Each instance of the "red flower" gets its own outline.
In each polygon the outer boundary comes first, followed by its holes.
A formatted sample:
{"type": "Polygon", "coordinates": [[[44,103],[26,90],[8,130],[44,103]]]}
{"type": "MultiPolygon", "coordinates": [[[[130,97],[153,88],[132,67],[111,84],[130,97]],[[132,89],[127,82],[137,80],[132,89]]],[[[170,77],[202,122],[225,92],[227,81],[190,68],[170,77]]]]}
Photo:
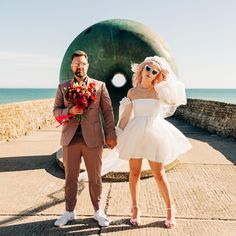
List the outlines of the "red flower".
{"type": "MultiPolygon", "coordinates": [[[[95,102],[96,98],[96,89],[95,87],[96,85],[93,81],[86,86],[82,84],[84,83],[71,83],[69,87],[68,88],[64,88],[65,92],[65,97],[69,105],[71,103],[78,107],[82,112],[82,114],[81,114],[74,116],[74,117],[80,121],[81,121],[83,117],[83,113],[86,112],[91,104],[95,102]]],[[[61,118],[61,121],[59,116],[57,119],[60,124],[66,118],[64,116],[62,120],[61,118]]],[[[67,117],[69,119],[72,115],[71,115],[67,117]]]]}
{"type": "Polygon", "coordinates": [[[93,102],[96,100],[96,95],[92,94],[90,97],[93,102]]]}
{"type": "Polygon", "coordinates": [[[76,96],[75,102],[76,106],[84,110],[87,108],[88,108],[89,104],[88,100],[87,100],[86,96],[82,95],[81,95],[77,97],[76,96]]]}

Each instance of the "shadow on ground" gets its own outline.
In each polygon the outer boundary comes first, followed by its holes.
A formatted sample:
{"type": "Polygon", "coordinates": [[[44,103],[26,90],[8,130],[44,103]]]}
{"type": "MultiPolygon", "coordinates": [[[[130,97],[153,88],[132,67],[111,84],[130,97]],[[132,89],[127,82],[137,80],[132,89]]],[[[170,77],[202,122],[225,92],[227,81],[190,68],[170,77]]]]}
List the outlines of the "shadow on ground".
{"type": "Polygon", "coordinates": [[[122,215],[120,220],[112,221],[109,227],[105,228],[98,227],[97,223],[91,218],[77,219],[68,223],[67,225],[61,228],[54,226],[54,220],[47,220],[21,224],[15,225],[7,226],[0,228],[0,235],[20,235],[18,236],[25,235],[32,235],[30,236],[39,235],[51,235],[55,236],[60,235],[87,235],[85,236],[92,235],[99,235],[102,233],[106,233],[119,232],[122,236],[122,232],[127,234],[127,231],[132,230],[153,227],[164,228],[164,224],[163,220],[158,219],[157,221],[150,223],[141,225],[136,228],[131,226],[128,219],[122,219],[122,215]]]}
{"type": "Polygon", "coordinates": [[[34,222],[7,226],[0,228],[0,236],[5,235],[3,236],[17,235],[21,236],[26,235],[34,236],[35,235],[51,235],[55,236],[60,235],[99,235],[100,228],[99,228],[94,220],[90,218],[79,220],[78,219],[73,221],[69,222],[67,226],[62,228],[56,227],[54,227],[54,223],[56,219],[56,216],[55,219],[51,220],[38,221],[34,222]]]}
{"type": "Polygon", "coordinates": [[[59,168],[58,169],[58,165],[56,161],[56,153],[51,154],[53,155],[47,156],[30,156],[10,157],[4,157],[0,158],[0,172],[7,172],[20,171],[31,170],[44,169],[50,174],[58,178],[64,179],[64,171],[59,168]]]}
{"type": "MultiPolygon", "coordinates": [[[[15,223],[23,220],[30,217],[35,216],[35,217],[40,216],[41,212],[42,212],[47,209],[52,207],[65,201],[64,198],[64,187],[54,192],[47,196],[48,200],[46,203],[33,206],[33,207],[26,209],[25,210],[20,212],[15,215],[9,216],[5,219],[0,221],[0,227],[5,224],[9,224],[9,223],[13,224],[15,223]]],[[[82,182],[80,182],[78,186],[78,194],[79,196],[84,189],[86,185],[82,182]]],[[[17,225],[12,225],[13,228],[19,226],[17,225]]],[[[1,236],[1,229],[0,231],[0,236],[1,236]]],[[[5,234],[3,235],[7,235],[9,234],[5,234]]]]}

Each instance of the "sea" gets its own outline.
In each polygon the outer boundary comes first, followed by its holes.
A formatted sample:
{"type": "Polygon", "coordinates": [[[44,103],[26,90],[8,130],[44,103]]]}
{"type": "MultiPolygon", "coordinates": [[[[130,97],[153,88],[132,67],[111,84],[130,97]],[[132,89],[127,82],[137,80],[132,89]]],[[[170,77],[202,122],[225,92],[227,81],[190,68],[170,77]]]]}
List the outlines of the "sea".
{"type": "Polygon", "coordinates": [[[3,104],[13,103],[18,102],[34,100],[52,98],[54,98],[56,94],[56,88],[11,88],[0,88],[0,105],[3,104]]]}
{"type": "MultiPolygon", "coordinates": [[[[56,94],[56,88],[4,88],[0,88],[0,105],[5,104],[25,101],[41,99],[54,98],[56,94]]],[[[236,104],[236,89],[186,89],[186,92],[187,98],[193,98],[207,100],[219,101],[234,104],[236,104]]]]}

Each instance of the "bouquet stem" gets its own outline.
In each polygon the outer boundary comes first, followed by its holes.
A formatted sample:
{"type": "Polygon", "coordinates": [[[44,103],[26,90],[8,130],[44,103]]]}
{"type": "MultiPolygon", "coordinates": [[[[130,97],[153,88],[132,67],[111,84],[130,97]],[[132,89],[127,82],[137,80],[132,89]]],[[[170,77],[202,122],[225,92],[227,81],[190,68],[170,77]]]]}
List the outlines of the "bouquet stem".
{"type": "Polygon", "coordinates": [[[83,120],[83,114],[79,114],[73,117],[76,119],[79,123],[83,120]]]}

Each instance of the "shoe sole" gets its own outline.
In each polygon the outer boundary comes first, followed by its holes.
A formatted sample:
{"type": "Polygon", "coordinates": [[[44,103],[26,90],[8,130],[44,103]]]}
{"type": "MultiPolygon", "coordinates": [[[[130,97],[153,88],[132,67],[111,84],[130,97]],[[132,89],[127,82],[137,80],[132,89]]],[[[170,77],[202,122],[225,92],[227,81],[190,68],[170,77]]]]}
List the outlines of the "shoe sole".
{"type": "Polygon", "coordinates": [[[76,217],[72,219],[67,221],[67,223],[58,225],[54,224],[54,226],[59,227],[64,226],[71,221],[75,220],[76,218],[76,217]]]}
{"type": "Polygon", "coordinates": [[[94,217],[92,218],[96,221],[97,221],[98,225],[102,227],[108,227],[109,225],[110,224],[106,225],[100,225],[98,219],[97,219],[94,217]]]}

